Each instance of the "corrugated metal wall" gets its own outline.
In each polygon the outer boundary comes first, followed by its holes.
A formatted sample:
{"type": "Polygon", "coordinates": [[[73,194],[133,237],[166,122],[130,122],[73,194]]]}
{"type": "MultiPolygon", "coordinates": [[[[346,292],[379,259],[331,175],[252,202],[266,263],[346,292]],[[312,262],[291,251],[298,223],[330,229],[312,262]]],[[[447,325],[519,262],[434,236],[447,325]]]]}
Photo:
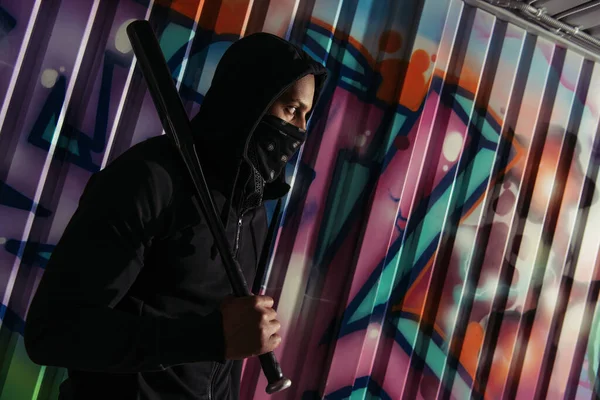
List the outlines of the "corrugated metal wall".
{"type": "MultiPolygon", "coordinates": [[[[457,0],[264,0],[0,0],[0,317],[0,400],[55,399],[64,370],[34,366],[27,358],[22,342],[23,318],[47,260],[73,211],[88,177],[133,144],[161,133],[160,124],[128,43],[124,26],[133,19],[149,19],[156,29],[190,115],[197,111],[219,58],[233,40],[250,32],[266,30],[299,43],[330,70],[333,77],[311,123],[309,139],[297,164],[286,172],[295,183],[277,241],[265,292],[277,298],[284,340],[276,353],[295,386],[274,399],[419,399],[448,398],[589,399],[595,395],[600,347],[599,285],[600,207],[596,185],[599,171],[600,65],[457,0]]],[[[265,381],[253,359],[245,367],[242,389],[244,399],[265,399],[265,381]]]]}

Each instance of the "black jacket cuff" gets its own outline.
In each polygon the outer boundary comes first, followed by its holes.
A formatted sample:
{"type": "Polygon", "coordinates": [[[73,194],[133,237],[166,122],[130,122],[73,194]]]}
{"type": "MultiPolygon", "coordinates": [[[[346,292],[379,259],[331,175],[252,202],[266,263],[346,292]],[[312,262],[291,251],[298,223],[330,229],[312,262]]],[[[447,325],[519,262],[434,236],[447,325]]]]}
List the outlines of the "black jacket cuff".
{"type": "Polygon", "coordinates": [[[195,316],[188,316],[176,319],[166,319],[161,321],[158,331],[158,351],[160,362],[164,368],[175,365],[195,362],[208,361],[225,362],[225,349],[222,316],[220,310],[216,310],[205,317],[195,316]]]}

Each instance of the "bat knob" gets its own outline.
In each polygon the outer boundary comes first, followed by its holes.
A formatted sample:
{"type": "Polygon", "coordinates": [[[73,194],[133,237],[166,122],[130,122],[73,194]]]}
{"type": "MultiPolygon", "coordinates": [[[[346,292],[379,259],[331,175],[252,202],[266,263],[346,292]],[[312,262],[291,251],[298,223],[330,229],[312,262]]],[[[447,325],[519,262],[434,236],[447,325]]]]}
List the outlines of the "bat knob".
{"type": "Polygon", "coordinates": [[[271,394],[279,392],[284,390],[290,387],[292,383],[290,379],[285,377],[282,377],[282,378],[274,382],[267,385],[266,389],[266,393],[271,394]]]}

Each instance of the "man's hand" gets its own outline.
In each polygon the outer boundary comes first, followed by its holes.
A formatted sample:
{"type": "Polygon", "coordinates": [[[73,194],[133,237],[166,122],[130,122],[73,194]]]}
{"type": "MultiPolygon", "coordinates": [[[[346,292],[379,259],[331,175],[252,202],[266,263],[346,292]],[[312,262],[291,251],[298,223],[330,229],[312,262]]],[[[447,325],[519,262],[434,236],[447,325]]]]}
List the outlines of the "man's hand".
{"type": "Polygon", "coordinates": [[[282,339],[278,333],[281,326],[280,322],[276,319],[277,313],[273,308],[274,300],[267,296],[247,296],[249,297],[228,298],[221,304],[220,309],[222,314],[225,343],[225,359],[237,360],[260,355],[271,351],[280,345],[282,339]]]}

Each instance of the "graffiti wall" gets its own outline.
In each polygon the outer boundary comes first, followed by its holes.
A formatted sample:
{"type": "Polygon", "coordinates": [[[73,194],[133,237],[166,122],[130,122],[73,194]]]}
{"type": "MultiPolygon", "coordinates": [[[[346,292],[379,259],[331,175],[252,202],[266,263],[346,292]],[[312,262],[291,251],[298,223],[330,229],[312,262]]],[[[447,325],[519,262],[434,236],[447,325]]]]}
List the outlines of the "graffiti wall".
{"type": "MultiPolygon", "coordinates": [[[[53,248],[74,211],[87,179],[132,145],[163,132],[124,30],[131,20],[148,18],[156,31],[190,117],[198,110],[220,56],[235,39],[253,32],[268,31],[297,43],[330,70],[331,79],[310,123],[308,142],[286,172],[295,189],[289,195],[262,291],[276,298],[284,343],[275,352],[294,386],[273,399],[563,399],[591,399],[599,392],[600,311],[597,306],[600,283],[600,210],[598,180],[600,161],[600,66],[573,52],[457,0],[394,1],[390,0],[0,0],[0,400],[56,399],[65,370],[34,365],[25,354],[22,333],[28,306],[53,248]]],[[[257,359],[244,363],[242,399],[268,399],[257,359]]]]}

